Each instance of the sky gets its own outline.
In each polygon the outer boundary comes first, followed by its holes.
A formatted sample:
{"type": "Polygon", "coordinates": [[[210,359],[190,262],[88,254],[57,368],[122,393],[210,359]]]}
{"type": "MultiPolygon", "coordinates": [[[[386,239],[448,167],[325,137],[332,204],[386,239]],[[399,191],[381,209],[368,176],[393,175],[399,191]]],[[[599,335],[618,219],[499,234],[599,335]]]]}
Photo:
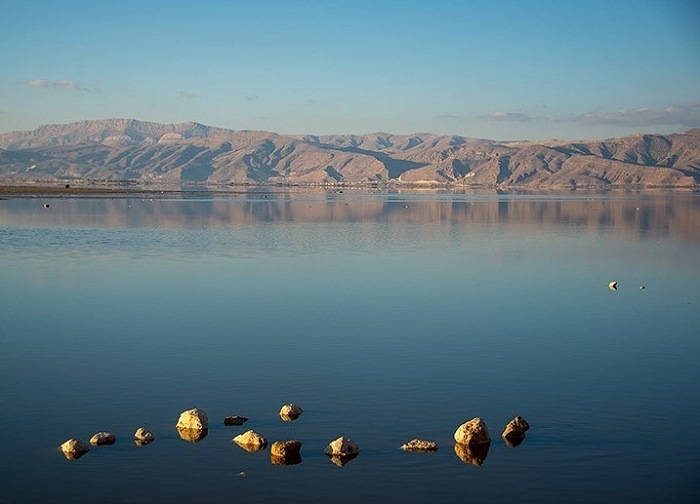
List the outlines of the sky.
{"type": "Polygon", "coordinates": [[[0,0],[0,133],[89,119],[128,118],[165,123],[195,122],[237,130],[263,130],[286,134],[438,133],[499,140],[598,139],[642,133],[681,132],[700,125],[700,0],[247,0],[68,0],[0,0]]]}

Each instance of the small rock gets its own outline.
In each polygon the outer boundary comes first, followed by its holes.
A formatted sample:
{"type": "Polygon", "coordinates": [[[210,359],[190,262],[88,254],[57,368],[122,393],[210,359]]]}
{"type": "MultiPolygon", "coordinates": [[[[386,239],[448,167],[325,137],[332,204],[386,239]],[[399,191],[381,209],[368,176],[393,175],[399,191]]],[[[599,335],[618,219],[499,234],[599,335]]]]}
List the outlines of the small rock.
{"type": "Polygon", "coordinates": [[[301,441],[295,440],[289,440],[285,441],[275,441],[270,447],[270,457],[272,465],[293,465],[301,463],[301,459],[300,450],[302,445],[301,441]]]}
{"type": "Polygon", "coordinates": [[[402,445],[400,448],[405,451],[436,451],[438,447],[435,442],[418,439],[413,439],[408,442],[402,445]]]}
{"type": "Polygon", "coordinates": [[[90,444],[94,446],[107,445],[113,445],[116,441],[116,437],[113,433],[105,432],[99,432],[94,434],[90,440],[90,444]]]}
{"type": "Polygon", "coordinates": [[[90,450],[89,446],[82,441],[72,438],[62,443],[60,447],[65,457],[69,460],[75,460],[81,457],[90,450]]]}
{"type": "Polygon", "coordinates": [[[238,426],[243,425],[246,421],[250,420],[246,417],[240,416],[228,416],[224,418],[224,425],[229,426],[238,426]]]}
{"type": "Polygon", "coordinates": [[[263,450],[267,445],[267,441],[265,437],[252,430],[249,430],[242,434],[238,435],[233,438],[233,441],[237,444],[242,448],[249,452],[263,450]]]}
{"type": "Polygon", "coordinates": [[[459,426],[454,434],[454,439],[457,443],[469,445],[489,444],[491,441],[489,433],[486,425],[479,417],[475,417],[459,426]]]}
{"type": "Polygon", "coordinates": [[[176,426],[179,429],[188,429],[203,430],[208,428],[208,419],[205,412],[196,408],[194,408],[182,412],[176,426]]]}
{"type": "Polygon", "coordinates": [[[280,410],[279,415],[283,421],[291,421],[297,419],[302,413],[302,409],[298,406],[294,404],[290,403],[291,404],[286,404],[282,406],[280,410]]]}
{"type": "Polygon", "coordinates": [[[613,281],[608,284],[609,289],[615,291],[617,290],[617,281],[613,281]]]}
{"type": "Polygon", "coordinates": [[[353,457],[359,454],[359,447],[355,442],[348,438],[342,436],[328,444],[328,446],[323,450],[326,455],[332,456],[353,457]]]}
{"type": "Polygon", "coordinates": [[[139,427],[136,431],[134,435],[134,439],[135,443],[139,446],[143,446],[148,444],[154,441],[155,437],[153,433],[143,427],[139,427]]]}
{"type": "Polygon", "coordinates": [[[490,445],[490,444],[471,445],[456,443],[453,446],[454,452],[459,459],[466,463],[477,466],[481,466],[487,457],[490,445]]]}
{"type": "Polygon", "coordinates": [[[525,436],[526,431],[531,427],[526,420],[519,416],[517,416],[507,424],[501,436],[512,445],[516,446],[521,443],[525,436]]]}

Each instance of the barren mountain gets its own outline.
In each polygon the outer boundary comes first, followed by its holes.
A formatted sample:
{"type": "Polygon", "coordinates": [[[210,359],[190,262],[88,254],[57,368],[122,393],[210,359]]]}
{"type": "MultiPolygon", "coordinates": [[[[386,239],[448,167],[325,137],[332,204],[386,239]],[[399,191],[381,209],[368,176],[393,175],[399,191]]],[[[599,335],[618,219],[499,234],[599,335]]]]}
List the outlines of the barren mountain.
{"type": "Polygon", "coordinates": [[[235,131],[210,127],[196,123],[160,124],[127,119],[112,119],[43,126],[33,131],[0,134],[0,179],[54,181],[79,180],[227,184],[363,184],[376,183],[437,184],[479,187],[541,189],[582,187],[591,188],[622,187],[676,187],[697,188],[700,184],[700,128],[681,134],[657,135],[638,135],[595,142],[501,142],[463,137],[427,134],[397,135],[378,133],[364,135],[294,136],[254,131],[235,131]]]}

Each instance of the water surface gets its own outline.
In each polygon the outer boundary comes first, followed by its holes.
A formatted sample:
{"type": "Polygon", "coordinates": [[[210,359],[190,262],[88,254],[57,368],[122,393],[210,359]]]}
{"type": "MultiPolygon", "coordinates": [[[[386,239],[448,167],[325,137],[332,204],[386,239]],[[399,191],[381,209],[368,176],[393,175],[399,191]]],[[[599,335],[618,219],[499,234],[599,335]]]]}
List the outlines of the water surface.
{"type": "Polygon", "coordinates": [[[3,327],[0,339],[0,434],[4,448],[0,502],[271,502],[387,502],[501,502],[696,502],[700,496],[700,458],[695,443],[700,379],[697,300],[700,283],[700,198],[696,195],[513,196],[456,194],[259,191],[232,195],[193,193],[184,197],[34,198],[0,200],[0,303],[3,327]],[[246,453],[230,440],[251,427],[271,440],[301,439],[302,464],[284,467],[270,465],[269,452],[246,453]],[[458,425],[476,415],[487,421],[493,441],[481,466],[465,463],[453,451],[452,434],[458,425]],[[207,411],[212,426],[200,443],[182,442],[174,427],[180,411],[196,406],[207,411]],[[94,448],[78,461],[67,461],[57,447],[69,436],[86,440],[102,429],[117,434],[114,446],[94,448]],[[341,469],[321,452],[327,443],[343,434],[359,443],[361,455],[341,469]],[[504,424],[520,414],[533,426],[521,446],[510,448],[499,438],[504,424]],[[397,447],[415,436],[438,442],[436,454],[404,453],[397,447]],[[296,422],[282,423],[276,413],[287,401],[301,405],[305,411],[296,422]],[[154,444],[138,448],[130,441],[138,426],[146,426],[158,436],[154,444]],[[251,418],[244,427],[224,427],[223,417],[234,413],[251,418]],[[610,280],[618,280],[618,291],[608,290],[610,280]]]}

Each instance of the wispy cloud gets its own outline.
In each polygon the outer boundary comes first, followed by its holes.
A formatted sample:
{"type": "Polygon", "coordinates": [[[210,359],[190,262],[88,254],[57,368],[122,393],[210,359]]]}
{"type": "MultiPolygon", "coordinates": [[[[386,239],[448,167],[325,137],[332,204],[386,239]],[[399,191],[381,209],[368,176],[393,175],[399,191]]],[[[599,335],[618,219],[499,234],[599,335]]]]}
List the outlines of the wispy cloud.
{"type": "Polygon", "coordinates": [[[245,97],[245,99],[248,101],[255,101],[259,99],[259,96],[257,95],[250,95],[245,97]]]}
{"type": "Polygon", "coordinates": [[[475,117],[479,119],[494,121],[515,122],[526,122],[532,119],[528,114],[522,113],[518,113],[502,111],[498,111],[485,115],[475,117]]]}
{"type": "Polygon", "coordinates": [[[451,120],[449,121],[455,120],[459,120],[464,119],[464,116],[457,115],[451,114],[442,114],[435,116],[435,119],[442,120],[451,120]]]}
{"type": "Polygon", "coordinates": [[[198,95],[194,93],[182,91],[178,94],[178,99],[183,100],[192,100],[198,97],[198,95]]]}
{"type": "Polygon", "coordinates": [[[592,125],[603,125],[634,126],[639,127],[657,125],[678,125],[686,127],[695,127],[700,126],[700,101],[683,103],[663,108],[641,108],[634,110],[619,110],[612,112],[594,112],[558,117],[553,119],[554,122],[568,122],[592,125]]]}
{"type": "Polygon", "coordinates": [[[67,90],[72,91],[89,91],[88,89],[73,81],[67,80],[57,80],[55,81],[39,79],[26,80],[25,83],[26,85],[33,88],[51,88],[67,90]]]}

